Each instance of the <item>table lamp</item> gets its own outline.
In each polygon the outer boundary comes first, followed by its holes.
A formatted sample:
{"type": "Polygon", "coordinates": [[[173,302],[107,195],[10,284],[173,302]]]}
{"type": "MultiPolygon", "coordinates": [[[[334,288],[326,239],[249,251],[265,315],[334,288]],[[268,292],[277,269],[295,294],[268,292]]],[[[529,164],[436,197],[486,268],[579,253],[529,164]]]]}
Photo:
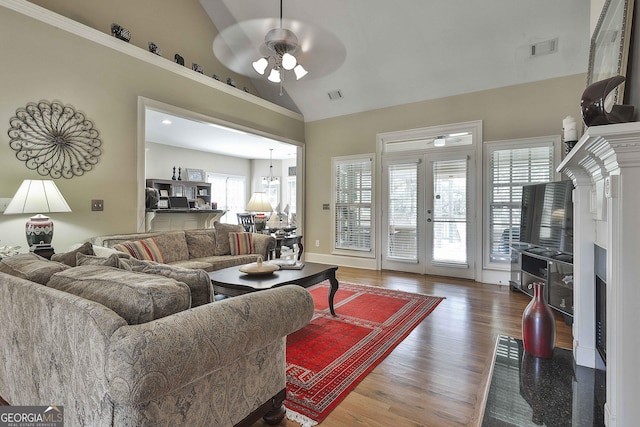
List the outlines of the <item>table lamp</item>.
{"type": "Polygon", "coordinates": [[[273,208],[268,200],[266,193],[262,192],[255,192],[251,197],[245,209],[250,212],[258,212],[254,218],[254,224],[256,231],[260,231],[264,229],[266,221],[266,216],[263,212],[272,212],[273,208]]]}
{"type": "Polygon", "coordinates": [[[37,253],[37,250],[47,248],[52,254],[51,244],[53,233],[53,223],[50,218],[41,213],[60,212],[71,212],[71,209],[57,187],[53,180],[24,180],[5,210],[4,214],[13,214],[38,213],[29,219],[26,224],[26,238],[31,251],[37,253]]]}

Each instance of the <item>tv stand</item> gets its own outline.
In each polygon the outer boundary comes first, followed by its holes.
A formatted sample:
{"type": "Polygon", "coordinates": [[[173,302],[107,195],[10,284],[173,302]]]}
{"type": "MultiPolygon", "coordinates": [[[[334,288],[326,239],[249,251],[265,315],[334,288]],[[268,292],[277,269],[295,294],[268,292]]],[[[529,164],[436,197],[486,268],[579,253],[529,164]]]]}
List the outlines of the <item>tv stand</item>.
{"type": "Polygon", "coordinates": [[[573,255],[529,245],[515,245],[511,248],[513,252],[510,282],[512,289],[520,291],[533,297],[533,289],[529,286],[535,282],[541,282],[545,284],[544,291],[546,300],[550,306],[564,315],[566,324],[572,325],[573,320],[573,255]]]}

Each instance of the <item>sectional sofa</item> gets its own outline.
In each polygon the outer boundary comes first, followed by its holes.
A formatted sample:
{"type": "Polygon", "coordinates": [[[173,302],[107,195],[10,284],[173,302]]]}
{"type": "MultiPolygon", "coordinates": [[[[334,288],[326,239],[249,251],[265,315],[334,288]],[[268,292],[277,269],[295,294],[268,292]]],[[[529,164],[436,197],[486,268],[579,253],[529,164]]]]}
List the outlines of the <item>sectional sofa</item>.
{"type": "Polygon", "coordinates": [[[113,253],[106,257],[91,255],[87,243],[73,253],[58,254],[57,258],[69,263],[50,261],[33,254],[20,254],[0,260],[0,357],[0,398],[12,405],[63,405],[66,426],[248,426],[264,415],[269,422],[276,423],[284,417],[286,336],[307,324],[313,313],[313,302],[307,290],[297,286],[286,286],[214,302],[200,301],[198,307],[193,304],[194,285],[199,278],[180,273],[199,270],[174,268],[170,274],[151,274],[133,270],[132,261],[113,253]]]}

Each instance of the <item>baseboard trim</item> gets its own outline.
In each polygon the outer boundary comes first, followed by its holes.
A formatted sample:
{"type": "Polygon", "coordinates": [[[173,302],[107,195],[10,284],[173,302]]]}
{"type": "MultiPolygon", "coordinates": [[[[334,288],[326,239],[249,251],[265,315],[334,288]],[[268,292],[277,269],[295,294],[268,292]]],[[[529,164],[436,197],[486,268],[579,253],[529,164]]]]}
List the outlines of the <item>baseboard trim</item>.
{"type": "Polygon", "coordinates": [[[375,259],[371,258],[361,258],[326,254],[312,253],[305,251],[304,253],[304,260],[311,262],[315,262],[323,264],[328,264],[356,268],[375,270],[379,269],[375,259]]]}

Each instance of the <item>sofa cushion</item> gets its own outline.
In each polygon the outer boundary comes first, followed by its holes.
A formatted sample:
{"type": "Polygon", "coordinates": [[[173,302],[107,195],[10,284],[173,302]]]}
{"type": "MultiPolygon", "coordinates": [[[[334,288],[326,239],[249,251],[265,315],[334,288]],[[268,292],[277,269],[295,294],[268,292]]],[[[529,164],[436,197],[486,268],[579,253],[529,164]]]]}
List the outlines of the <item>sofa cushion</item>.
{"type": "Polygon", "coordinates": [[[179,260],[185,260],[189,258],[189,252],[185,236],[185,232],[181,230],[177,231],[170,231],[158,233],[155,237],[156,242],[162,253],[165,263],[168,263],[179,260]]]}
{"type": "Polygon", "coordinates": [[[228,233],[228,237],[229,235],[230,253],[232,255],[242,255],[249,254],[253,253],[252,237],[252,233],[244,232],[232,232],[228,233]]]}
{"type": "Polygon", "coordinates": [[[240,225],[227,224],[223,224],[216,221],[214,224],[214,226],[216,237],[216,248],[215,255],[229,255],[230,253],[229,236],[227,235],[231,232],[243,232],[244,228],[240,225]]]}
{"type": "Polygon", "coordinates": [[[124,242],[114,245],[113,249],[121,251],[130,255],[134,258],[142,260],[149,260],[159,262],[164,262],[164,257],[157,244],[155,238],[150,238],[141,240],[124,242]]]}
{"type": "Polygon", "coordinates": [[[214,229],[207,229],[203,230],[185,230],[185,236],[188,248],[189,258],[199,258],[213,256],[215,255],[216,248],[215,231],[214,229]]]}
{"type": "Polygon", "coordinates": [[[120,261],[123,263],[127,263],[133,271],[142,273],[159,275],[165,277],[184,283],[189,287],[191,294],[191,306],[194,307],[208,303],[213,301],[213,294],[211,281],[207,273],[203,270],[196,267],[186,268],[180,266],[161,264],[149,261],[142,261],[134,259],[120,261]]]}
{"type": "Polygon", "coordinates": [[[71,268],[70,266],[59,262],[51,261],[32,253],[26,253],[3,258],[0,261],[0,271],[8,274],[38,283],[42,285],[46,284],[53,274],[71,268]]]}
{"type": "Polygon", "coordinates": [[[95,245],[93,246],[94,255],[100,257],[107,257],[115,253],[119,258],[126,259],[132,258],[130,254],[119,251],[112,248],[95,245]]]}
{"type": "Polygon", "coordinates": [[[189,287],[185,284],[172,279],[160,276],[134,272],[108,267],[92,265],[84,265],[71,268],[54,274],[46,285],[49,287],[64,291],[101,304],[109,308],[118,314],[130,324],[140,324],[178,312],[189,309],[191,301],[189,287]]]}
{"type": "Polygon", "coordinates": [[[120,258],[116,253],[112,254],[107,257],[101,257],[86,255],[79,253],[78,252],[77,257],[76,266],[85,265],[96,265],[107,266],[131,271],[131,268],[126,259],[120,258]]]}
{"type": "MultiPolygon", "coordinates": [[[[247,254],[245,255],[227,255],[204,258],[199,259],[198,262],[204,262],[209,264],[209,267],[205,270],[209,272],[235,266],[240,265],[256,262],[260,254],[247,254]]],[[[184,267],[189,267],[188,264],[182,263],[177,264],[184,267]]]]}
{"type": "Polygon", "coordinates": [[[76,256],[78,253],[86,255],[95,255],[93,248],[93,246],[90,242],[86,242],[74,250],[63,253],[57,254],[52,255],[51,260],[63,263],[69,266],[73,267],[77,265],[76,256]]]}

